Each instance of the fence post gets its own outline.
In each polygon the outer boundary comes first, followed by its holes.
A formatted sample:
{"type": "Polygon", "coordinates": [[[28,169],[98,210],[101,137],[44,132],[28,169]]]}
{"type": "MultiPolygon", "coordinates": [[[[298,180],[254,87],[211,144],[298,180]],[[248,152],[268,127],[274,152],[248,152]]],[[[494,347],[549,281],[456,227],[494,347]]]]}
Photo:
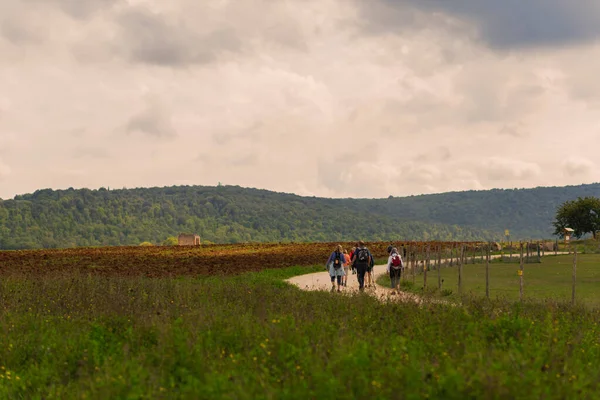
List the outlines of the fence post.
{"type": "Polygon", "coordinates": [[[573,266],[572,273],[572,305],[576,304],[575,303],[576,280],[576,276],[577,258],[577,248],[575,245],[574,248],[573,266]]]}
{"type": "Polygon", "coordinates": [[[555,252],[555,256],[557,256],[558,248],[558,239],[556,239],[555,242],[555,247],[554,245],[555,252]]]}
{"type": "Polygon", "coordinates": [[[509,262],[512,262],[512,255],[513,253],[512,242],[513,241],[509,242],[510,253],[509,258],[509,262]]]}
{"type": "Polygon", "coordinates": [[[428,269],[431,270],[432,266],[432,257],[431,246],[429,243],[427,250],[427,257],[428,269]]]}
{"type": "Polygon", "coordinates": [[[486,250],[486,296],[489,300],[489,274],[490,254],[490,244],[488,244],[486,250]]]}
{"type": "MultiPolygon", "coordinates": [[[[413,265],[413,261],[415,252],[414,248],[414,244],[411,242],[408,253],[408,260],[407,264],[409,269],[408,268],[408,273],[409,271],[412,275],[413,265]]],[[[409,276],[407,274],[406,278],[407,282],[409,280],[409,276]]]]}
{"type": "Polygon", "coordinates": [[[415,280],[415,276],[417,272],[416,269],[417,269],[417,265],[416,261],[418,257],[417,254],[417,246],[415,245],[414,251],[412,257],[412,268],[413,284],[414,286],[415,280]]]}
{"type": "Polygon", "coordinates": [[[537,244],[537,262],[540,263],[541,263],[541,252],[543,248],[543,246],[542,245],[540,250],[540,241],[537,241],[536,246],[537,244]]]}
{"type": "Polygon", "coordinates": [[[442,245],[439,246],[438,257],[438,265],[437,269],[438,275],[438,289],[441,290],[442,283],[441,280],[441,275],[442,255],[442,245]]]}
{"type": "MultiPolygon", "coordinates": [[[[484,257],[485,245],[483,244],[481,244],[481,263],[485,262],[484,261],[484,257]]],[[[489,247],[489,244],[488,245],[489,247]]]]}
{"type": "Polygon", "coordinates": [[[429,261],[429,245],[428,243],[425,254],[424,253],[423,267],[424,281],[423,286],[424,290],[426,289],[427,285],[427,273],[429,261]]]}
{"type": "Polygon", "coordinates": [[[520,285],[520,299],[521,303],[523,299],[523,272],[524,268],[523,249],[523,244],[524,243],[520,242],[520,267],[519,271],[520,285]]]}
{"type": "Polygon", "coordinates": [[[542,241],[541,252],[541,256],[544,257],[545,255],[545,241],[542,241]]]}
{"type": "Polygon", "coordinates": [[[464,251],[464,245],[461,245],[460,253],[460,257],[457,258],[458,272],[458,290],[460,296],[462,293],[462,267],[464,251]]]}

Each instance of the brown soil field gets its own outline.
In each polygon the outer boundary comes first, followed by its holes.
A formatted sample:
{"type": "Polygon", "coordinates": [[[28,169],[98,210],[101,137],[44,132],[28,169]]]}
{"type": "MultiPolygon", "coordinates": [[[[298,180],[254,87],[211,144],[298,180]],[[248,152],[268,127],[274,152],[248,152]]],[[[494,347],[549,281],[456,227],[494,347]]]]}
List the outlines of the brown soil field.
{"type": "MultiPolygon", "coordinates": [[[[39,275],[80,273],[104,276],[129,276],[164,277],[237,274],[265,269],[324,264],[338,243],[349,250],[356,242],[331,242],[329,243],[285,243],[212,245],[192,246],[150,246],[29,250],[17,251],[0,251],[0,276],[17,275],[39,275]]],[[[375,257],[387,257],[386,249],[390,242],[366,242],[367,246],[375,257]]],[[[448,242],[426,242],[431,246],[455,246],[460,243],[448,242]]],[[[425,246],[424,242],[404,242],[416,250],[425,246]]],[[[392,242],[396,246],[400,246],[402,242],[392,242]]]]}

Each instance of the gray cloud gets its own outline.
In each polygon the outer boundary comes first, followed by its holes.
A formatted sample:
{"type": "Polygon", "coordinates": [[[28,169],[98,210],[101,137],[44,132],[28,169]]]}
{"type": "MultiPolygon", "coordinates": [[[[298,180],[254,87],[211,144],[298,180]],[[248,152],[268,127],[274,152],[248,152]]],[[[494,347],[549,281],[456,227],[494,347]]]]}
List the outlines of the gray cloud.
{"type": "MultiPolygon", "coordinates": [[[[432,13],[440,12],[471,24],[476,28],[475,34],[493,48],[503,49],[512,48],[522,48],[542,46],[557,46],[580,42],[592,41],[600,38],[600,2],[593,0],[582,0],[575,2],[560,0],[507,0],[503,1],[489,0],[376,0],[380,3],[379,7],[372,7],[372,2],[364,5],[365,13],[371,20],[369,25],[371,29],[395,31],[418,27],[425,20],[440,19],[432,13]]],[[[446,29],[456,25],[448,22],[446,29]]]]}
{"type": "Polygon", "coordinates": [[[117,20],[121,35],[116,39],[115,46],[132,61],[163,66],[172,66],[194,64],[205,64],[215,60],[224,52],[241,50],[241,43],[233,30],[228,28],[224,28],[205,33],[187,26],[183,21],[163,15],[154,13],[142,7],[126,11],[117,20]]]}
{"type": "Polygon", "coordinates": [[[173,125],[171,116],[165,105],[153,98],[147,98],[147,104],[144,110],[132,117],[127,124],[126,128],[127,132],[132,133],[138,132],[147,136],[159,138],[171,138],[177,135],[176,131],[173,125]]]}
{"type": "Polygon", "coordinates": [[[122,4],[126,4],[126,0],[27,0],[31,3],[40,3],[57,7],[66,14],[75,19],[86,19],[98,12],[111,9],[115,5],[120,3],[122,4]]]}
{"type": "Polygon", "coordinates": [[[528,133],[521,124],[506,124],[499,130],[499,134],[505,136],[507,136],[515,138],[523,138],[529,135],[528,134],[528,133]]]}
{"type": "Polygon", "coordinates": [[[42,32],[29,28],[20,21],[13,20],[13,19],[6,18],[0,22],[0,35],[2,36],[10,42],[17,45],[38,42],[43,40],[42,32]]]}
{"type": "Polygon", "coordinates": [[[570,157],[561,163],[562,168],[566,175],[570,177],[585,177],[591,173],[592,173],[595,168],[594,163],[587,159],[583,158],[570,157]]]}

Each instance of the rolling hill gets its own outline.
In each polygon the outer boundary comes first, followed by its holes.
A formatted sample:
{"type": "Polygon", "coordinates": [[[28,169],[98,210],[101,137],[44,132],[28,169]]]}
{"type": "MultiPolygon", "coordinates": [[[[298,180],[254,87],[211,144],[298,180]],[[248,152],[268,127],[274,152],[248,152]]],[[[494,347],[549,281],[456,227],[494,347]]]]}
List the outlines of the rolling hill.
{"type": "Polygon", "coordinates": [[[457,192],[381,199],[337,199],[310,197],[235,186],[185,186],[108,190],[73,189],[59,190],[44,189],[8,200],[0,200],[0,249],[42,248],[114,245],[136,245],[146,240],[159,245],[168,237],[183,232],[196,232],[206,241],[221,243],[252,242],[302,241],[371,240],[499,240],[505,229],[510,229],[512,239],[552,237],[552,221],[557,206],[566,200],[582,196],[600,196],[600,183],[580,186],[457,192]]]}

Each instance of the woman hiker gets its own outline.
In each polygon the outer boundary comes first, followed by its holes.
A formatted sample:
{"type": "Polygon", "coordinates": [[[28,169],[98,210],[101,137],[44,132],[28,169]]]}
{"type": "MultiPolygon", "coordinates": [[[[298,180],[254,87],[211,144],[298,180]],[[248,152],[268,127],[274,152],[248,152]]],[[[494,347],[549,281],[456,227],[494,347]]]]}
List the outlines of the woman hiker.
{"type": "Polygon", "coordinates": [[[345,261],[343,266],[344,270],[343,285],[345,287],[347,287],[347,283],[349,268],[350,263],[351,259],[346,249],[344,249],[343,252],[344,257],[345,261]]]}
{"type": "Polygon", "coordinates": [[[390,245],[387,249],[388,254],[389,254],[386,271],[387,271],[390,277],[392,290],[393,289],[397,290],[400,283],[402,270],[404,266],[403,260],[397,249],[390,245]]]}
{"type": "MultiPolygon", "coordinates": [[[[352,260],[356,249],[356,247],[352,247],[350,252],[349,255],[351,260],[352,260]]],[[[353,263],[351,261],[350,265],[351,264],[350,266],[352,270],[352,274],[356,274],[356,269],[353,263]]]]}
{"type": "Polygon", "coordinates": [[[345,262],[345,259],[341,245],[338,245],[336,249],[332,252],[327,262],[327,269],[328,269],[332,284],[331,291],[335,291],[335,282],[337,278],[337,291],[340,292],[342,284],[342,277],[346,276],[343,266],[345,262]]]}

